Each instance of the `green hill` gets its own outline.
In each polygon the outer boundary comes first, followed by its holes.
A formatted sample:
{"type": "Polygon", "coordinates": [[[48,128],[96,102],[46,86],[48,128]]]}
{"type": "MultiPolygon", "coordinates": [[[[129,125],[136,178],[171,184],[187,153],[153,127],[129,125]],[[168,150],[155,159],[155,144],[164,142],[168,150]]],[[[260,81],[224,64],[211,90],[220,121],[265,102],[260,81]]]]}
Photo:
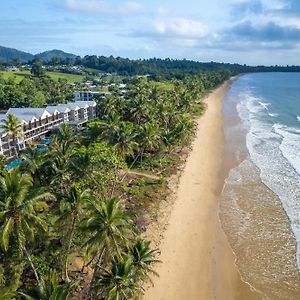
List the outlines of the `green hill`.
{"type": "Polygon", "coordinates": [[[69,53],[67,53],[61,50],[57,50],[56,49],[48,51],[47,51],[37,54],[36,56],[43,61],[46,62],[50,61],[51,59],[55,57],[56,58],[60,58],[58,59],[64,60],[68,58],[76,58],[76,55],[69,53]]]}
{"type": "Polygon", "coordinates": [[[15,49],[6,47],[0,46],[0,61],[9,62],[14,61],[12,60],[18,59],[22,62],[28,62],[28,61],[33,59],[34,57],[32,54],[15,49]]]}
{"type": "Polygon", "coordinates": [[[15,49],[2,46],[0,46],[0,61],[7,62],[11,62],[15,60],[16,59],[18,59],[23,63],[33,60],[35,56],[40,58],[41,60],[45,62],[49,62],[53,57],[59,58],[60,60],[64,60],[70,58],[76,58],[76,55],[59,50],[53,49],[55,50],[46,51],[35,55],[15,49]]]}

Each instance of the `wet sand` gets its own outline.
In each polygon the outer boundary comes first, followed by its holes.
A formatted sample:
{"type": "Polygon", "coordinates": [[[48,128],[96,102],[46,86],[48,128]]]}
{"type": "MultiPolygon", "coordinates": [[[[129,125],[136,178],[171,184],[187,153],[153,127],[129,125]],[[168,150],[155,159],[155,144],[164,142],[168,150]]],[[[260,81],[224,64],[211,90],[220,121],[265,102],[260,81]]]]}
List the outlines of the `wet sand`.
{"type": "Polygon", "coordinates": [[[249,286],[242,281],[235,264],[235,258],[224,233],[221,228],[218,214],[219,210],[219,197],[224,181],[224,174],[228,173],[228,170],[221,169],[224,151],[222,100],[230,84],[228,82],[208,96],[206,100],[207,106],[207,111],[198,121],[198,127],[195,139],[192,146],[192,150],[187,160],[179,181],[174,204],[170,212],[169,220],[164,233],[160,248],[161,252],[160,260],[163,262],[157,266],[157,271],[161,276],[153,279],[154,286],[146,290],[144,300],[174,300],[178,299],[191,300],[208,300],[212,299],[223,300],[255,300],[260,298],[250,290],[249,286]]]}
{"type": "Polygon", "coordinates": [[[260,171],[251,160],[249,152],[246,146],[246,136],[248,129],[239,117],[236,106],[238,102],[238,97],[233,91],[224,102],[224,116],[223,125],[225,133],[225,151],[222,170],[226,172],[230,169],[230,174],[224,174],[226,181],[220,200],[220,216],[222,227],[236,256],[236,263],[243,280],[247,281],[261,296],[265,300],[293,300],[300,299],[300,277],[296,262],[296,242],[290,227],[290,222],[278,196],[271,191],[261,180],[260,171]]]}

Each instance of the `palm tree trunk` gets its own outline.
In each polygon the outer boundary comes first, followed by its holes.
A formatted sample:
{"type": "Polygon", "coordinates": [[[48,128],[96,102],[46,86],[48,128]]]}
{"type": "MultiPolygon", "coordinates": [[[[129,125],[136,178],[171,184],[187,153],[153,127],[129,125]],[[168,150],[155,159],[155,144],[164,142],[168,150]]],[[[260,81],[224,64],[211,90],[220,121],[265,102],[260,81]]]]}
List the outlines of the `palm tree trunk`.
{"type": "Polygon", "coordinates": [[[118,176],[119,171],[120,167],[120,155],[118,155],[118,161],[115,171],[115,178],[112,189],[110,197],[112,198],[114,194],[116,188],[118,176]]]}
{"type": "Polygon", "coordinates": [[[38,274],[34,265],[31,258],[29,253],[27,249],[26,248],[25,246],[23,249],[23,250],[26,257],[34,274],[36,280],[39,287],[41,286],[41,284],[38,274]]]}
{"type": "Polygon", "coordinates": [[[94,283],[97,273],[98,270],[101,262],[102,261],[105,250],[105,247],[103,247],[99,253],[99,255],[96,262],[93,274],[89,287],[88,293],[88,297],[91,297],[93,292],[92,290],[94,285],[94,283]]]}
{"type": "MultiPolygon", "coordinates": [[[[139,152],[130,166],[129,169],[129,170],[132,169],[132,168],[136,162],[140,155],[139,152]]],[[[128,174],[128,172],[125,172],[125,173],[121,179],[121,182],[123,182],[127,176],[128,174]]]]}
{"type": "Polygon", "coordinates": [[[19,155],[18,154],[18,148],[17,150],[18,145],[16,136],[13,137],[13,142],[15,154],[15,155],[17,159],[19,155]]]}
{"type": "Polygon", "coordinates": [[[68,245],[66,252],[65,259],[65,279],[69,284],[70,280],[68,274],[68,256],[70,252],[72,244],[74,233],[75,231],[76,217],[74,217],[72,223],[70,235],[68,245]]]}
{"type": "Polygon", "coordinates": [[[145,150],[144,148],[143,148],[140,155],[140,167],[142,168],[143,155],[145,150]]]}

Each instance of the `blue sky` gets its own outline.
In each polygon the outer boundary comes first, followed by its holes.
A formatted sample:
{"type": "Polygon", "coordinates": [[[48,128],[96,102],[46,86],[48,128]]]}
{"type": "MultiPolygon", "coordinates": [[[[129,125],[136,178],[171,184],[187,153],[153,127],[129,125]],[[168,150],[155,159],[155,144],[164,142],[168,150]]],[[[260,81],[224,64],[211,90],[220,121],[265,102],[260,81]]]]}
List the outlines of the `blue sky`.
{"type": "Polygon", "coordinates": [[[187,1],[171,0],[134,1],[106,0],[10,0],[0,2],[0,45],[12,47],[33,53],[38,53],[45,50],[59,49],[83,56],[87,54],[108,55],[136,58],[160,57],[183,58],[205,61],[235,62],[255,65],[260,64],[300,64],[300,0],[191,0],[187,1]]]}

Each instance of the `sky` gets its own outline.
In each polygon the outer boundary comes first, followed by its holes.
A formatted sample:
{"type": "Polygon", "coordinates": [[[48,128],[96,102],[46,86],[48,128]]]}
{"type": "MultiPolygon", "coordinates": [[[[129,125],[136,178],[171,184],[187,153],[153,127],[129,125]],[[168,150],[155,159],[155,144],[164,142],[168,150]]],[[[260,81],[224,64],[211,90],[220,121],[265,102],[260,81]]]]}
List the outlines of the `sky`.
{"type": "Polygon", "coordinates": [[[0,0],[0,45],[15,48],[35,54],[46,50],[59,49],[79,55],[111,55],[132,58],[149,58],[153,57],[181,59],[185,58],[200,61],[212,61],[238,63],[252,65],[300,65],[300,0],[159,0],[144,1],[95,0],[0,0]]]}

